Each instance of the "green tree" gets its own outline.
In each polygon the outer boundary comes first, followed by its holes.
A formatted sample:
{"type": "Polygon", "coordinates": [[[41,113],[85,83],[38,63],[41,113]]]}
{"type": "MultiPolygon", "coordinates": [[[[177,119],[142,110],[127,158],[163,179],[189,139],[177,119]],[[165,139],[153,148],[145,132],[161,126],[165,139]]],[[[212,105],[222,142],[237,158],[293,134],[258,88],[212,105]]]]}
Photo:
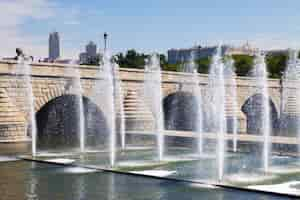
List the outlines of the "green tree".
{"type": "Polygon", "coordinates": [[[125,68],[136,68],[143,69],[145,64],[145,59],[149,57],[150,56],[142,53],[143,54],[141,54],[137,52],[133,49],[129,50],[128,50],[125,55],[122,53],[117,54],[116,57],[116,61],[119,65],[120,67],[125,68]]]}
{"type": "Polygon", "coordinates": [[[162,70],[166,71],[170,71],[179,72],[180,70],[181,63],[180,65],[180,63],[172,64],[166,63],[166,64],[161,66],[162,68],[162,70]]]}
{"type": "Polygon", "coordinates": [[[179,71],[180,65],[179,63],[175,64],[169,64],[165,55],[164,54],[160,54],[160,63],[162,70],[167,71],[175,71],[175,72],[179,71]]]}
{"type": "Polygon", "coordinates": [[[166,56],[163,54],[159,54],[161,68],[165,68],[163,67],[168,64],[166,56]]]}
{"type": "Polygon", "coordinates": [[[274,78],[280,78],[285,70],[287,61],[288,60],[288,56],[286,54],[282,53],[282,54],[267,55],[266,57],[266,61],[267,67],[269,73],[269,77],[274,78]]]}
{"type": "Polygon", "coordinates": [[[206,58],[202,58],[195,61],[198,66],[197,69],[198,67],[198,72],[201,73],[203,73],[208,74],[209,72],[210,65],[211,61],[211,57],[204,57],[206,58]]]}
{"type": "Polygon", "coordinates": [[[232,59],[233,58],[236,71],[236,74],[239,76],[247,76],[251,70],[253,66],[254,62],[254,58],[253,56],[245,55],[232,55],[232,59]]]}

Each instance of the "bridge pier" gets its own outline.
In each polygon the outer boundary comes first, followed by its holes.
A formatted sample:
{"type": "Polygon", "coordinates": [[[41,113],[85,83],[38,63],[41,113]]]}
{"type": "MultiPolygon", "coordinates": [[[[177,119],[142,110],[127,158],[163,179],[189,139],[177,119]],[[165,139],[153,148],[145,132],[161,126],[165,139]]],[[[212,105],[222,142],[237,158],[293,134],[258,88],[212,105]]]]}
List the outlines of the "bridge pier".
{"type": "MultiPolygon", "coordinates": [[[[13,142],[28,141],[27,132],[26,120],[24,116],[20,111],[16,105],[11,101],[11,99],[6,92],[9,86],[9,84],[3,84],[5,80],[6,79],[2,79],[1,81],[0,96],[0,142],[13,142]]],[[[10,82],[5,82],[8,83],[10,82]]]]}

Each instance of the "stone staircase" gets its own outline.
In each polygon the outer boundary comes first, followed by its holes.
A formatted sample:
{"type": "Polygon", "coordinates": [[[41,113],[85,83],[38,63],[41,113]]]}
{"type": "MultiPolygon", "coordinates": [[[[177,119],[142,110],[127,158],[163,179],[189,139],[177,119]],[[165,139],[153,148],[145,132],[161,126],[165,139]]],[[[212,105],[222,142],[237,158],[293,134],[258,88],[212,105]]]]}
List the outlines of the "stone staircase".
{"type": "Polygon", "coordinates": [[[138,91],[134,90],[128,90],[127,94],[124,99],[124,109],[126,124],[126,129],[129,130],[133,130],[131,129],[138,130],[143,130],[147,129],[148,130],[152,128],[153,126],[153,122],[154,120],[153,115],[149,108],[140,96],[139,97],[138,91]]]}
{"type": "Polygon", "coordinates": [[[300,100],[298,99],[296,95],[289,95],[286,102],[283,112],[288,115],[291,116],[300,116],[300,100]]]}

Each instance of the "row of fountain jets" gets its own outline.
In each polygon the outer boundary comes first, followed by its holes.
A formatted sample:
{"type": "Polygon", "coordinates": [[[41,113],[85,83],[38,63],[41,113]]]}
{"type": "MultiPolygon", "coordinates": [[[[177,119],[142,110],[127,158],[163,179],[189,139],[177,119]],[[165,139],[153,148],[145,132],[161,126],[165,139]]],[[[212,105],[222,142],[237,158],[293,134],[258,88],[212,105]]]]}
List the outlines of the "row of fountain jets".
{"type": "MultiPolygon", "coordinates": [[[[238,132],[237,109],[236,80],[232,59],[224,59],[222,56],[221,47],[219,46],[216,51],[211,64],[209,74],[209,94],[211,98],[211,109],[209,115],[210,124],[211,124],[210,130],[217,134],[216,148],[218,175],[219,182],[223,179],[224,169],[224,161],[226,150],[225,135],[227,131],[226,122],[225,109],[226,99],[225,94],[230,93],[232,104],[234,109],[233,124],[233,151],[237,152],[237,136],[238,132]]],[[[109,147],[110,157],[110,167],[116,166],[116,151],[117,147],[116,140],[116,114],[116,101],[118,101],[120,107],[121,123],[120,127],[121,139],[121,146],[124,150],[126,145],[125,136],[125,122],[123,106],[123,98],[122,94],[121,81],[117,73],[119,68],[106,53],[98,73],[106,79],[103,89],[107,99],[108,104],[107,110],[108,122],[110,129],[110,143],[109,147]]],[[[164,160],[164,125],[162,101],[161,72],[159,57],[154,54],[146,63],[145,69],[144,94],[145,98],[147,98],[155,120],[155,130],[157,142],[158,161],[164,160]]],[[[263,121],[262,126],[264,140],[263,145],[263,169],[267,173],[269,165],[269,157],[271,149],[270,140],[271,133],[268,86],[267,75],[268,75],[264,53],[258,53],[255,57],[255,63],[251,75],[256,81],[257,87],[263,96],[262,111],[262,117],[263,121]]],[[[22,75],[26,84],[28,99],[27,99],[29,107],[32,143],[32,157],[37,155],[36,145],[37,135],[37,131],[34,108],[34,97],[32,89],[31,70],[31,65],[24,59],[20,58],[17,65],[16,76],[22,75]]],[[[68,72],[72,77],[74,92],[78,98],[79,106],[78,110],[79,118],[79,125],[80,151],[85,153],[85,141],[83,100],[79,68],[70,65],[68,72]]],[[[192,70],[192,82],[191,86],[198,105],[202,104],[202,97],[197,69],[192,55],[187,67],[192,70]]],[[[202,136],[203,128],[203,112],[199,105],[197,116],[198,150],[200,157],[203,152],[203,140],[202,136]]],[[[292,76],[298,67],[296,56],[291,56],[286,72],[286,76],[292,76]]],[[[297,55],[294,51],[293,55],[297,55]]]]}

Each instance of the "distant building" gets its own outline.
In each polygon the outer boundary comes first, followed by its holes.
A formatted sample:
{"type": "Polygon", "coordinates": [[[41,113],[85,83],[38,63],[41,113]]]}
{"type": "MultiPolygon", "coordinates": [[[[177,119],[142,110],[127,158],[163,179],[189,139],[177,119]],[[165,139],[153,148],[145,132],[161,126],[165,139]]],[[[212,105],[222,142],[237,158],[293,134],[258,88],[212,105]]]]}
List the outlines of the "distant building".
{"type": "MultiPolygon", "coordinates": [[[[195,60],[212,56],[215,52],[217,48],[217,46],[207,47],[198,46],[194,47],[186,49],[172,49],[168,50],[168,62],[169,64],[173,64],[185,62],[188,62],[191,58],[193,56],[195,60]]],[[[226,50],[229,47],[225,46],[222,46],[222,53],[224,54],[226,50]]]]}
{"type": "Polygon", "coordinates": [[[97,46],[94,42],[90,41],[86,46],[86,50],[87,56],[92,58],[95,57],[96,57],[97,51],[97,46]]]}
{"type": "Polygon", "coordinates": [[[84,64],[88,63],[88,56],[86,52],[83,52],[79,54],[79,58],[80,64],[84,64]]]}
{"type": "MultiPolygon", "coordinates": [[[[212,56],[215,53],[217,46],[204,47],[200,46],[195,46],[195,47],[184,49],[172,49],[168,50],[168,63],[172,64],[184,62],[188,62],[193,54],[194,60],[195,60],[212,56]]],[[[225,55],[235,55],[239,54],[248,55],[254,55],[257,50],[258,49],[252,48],[247,42],[246,44],[241,46],[242,47],[235,47],[227,45],[223,45],[222,48],[222,54],[225,55]]]]}
{"type": "Polygon", "coordinates": [[[97,46],[94,42],[90,41],[86,46],[85,48],[85,52],[80,53],[79,56],[79,60],[80,64],[98,64],[99,60],[101,56],[98,52],[97,54],[97,46]]]}
{"type": "Polygon", "coordinates": [[[59,58],[60,56],[60,40],[58,32],[52,32],[51,34],[50,32],[49,39],[49,55],[48,59],[51,63],[52,62],[59,58]]]}
{"type": "Polygon", "coordinates": [[[251,47],[249,43],[247,41],[247,43],[239,47],[233,47],[231,46],[227,49],[225,54],[228,55],[248,55],[252,56],[256,54],[259,51],[258,48],[255,48],[251,47]]]}

